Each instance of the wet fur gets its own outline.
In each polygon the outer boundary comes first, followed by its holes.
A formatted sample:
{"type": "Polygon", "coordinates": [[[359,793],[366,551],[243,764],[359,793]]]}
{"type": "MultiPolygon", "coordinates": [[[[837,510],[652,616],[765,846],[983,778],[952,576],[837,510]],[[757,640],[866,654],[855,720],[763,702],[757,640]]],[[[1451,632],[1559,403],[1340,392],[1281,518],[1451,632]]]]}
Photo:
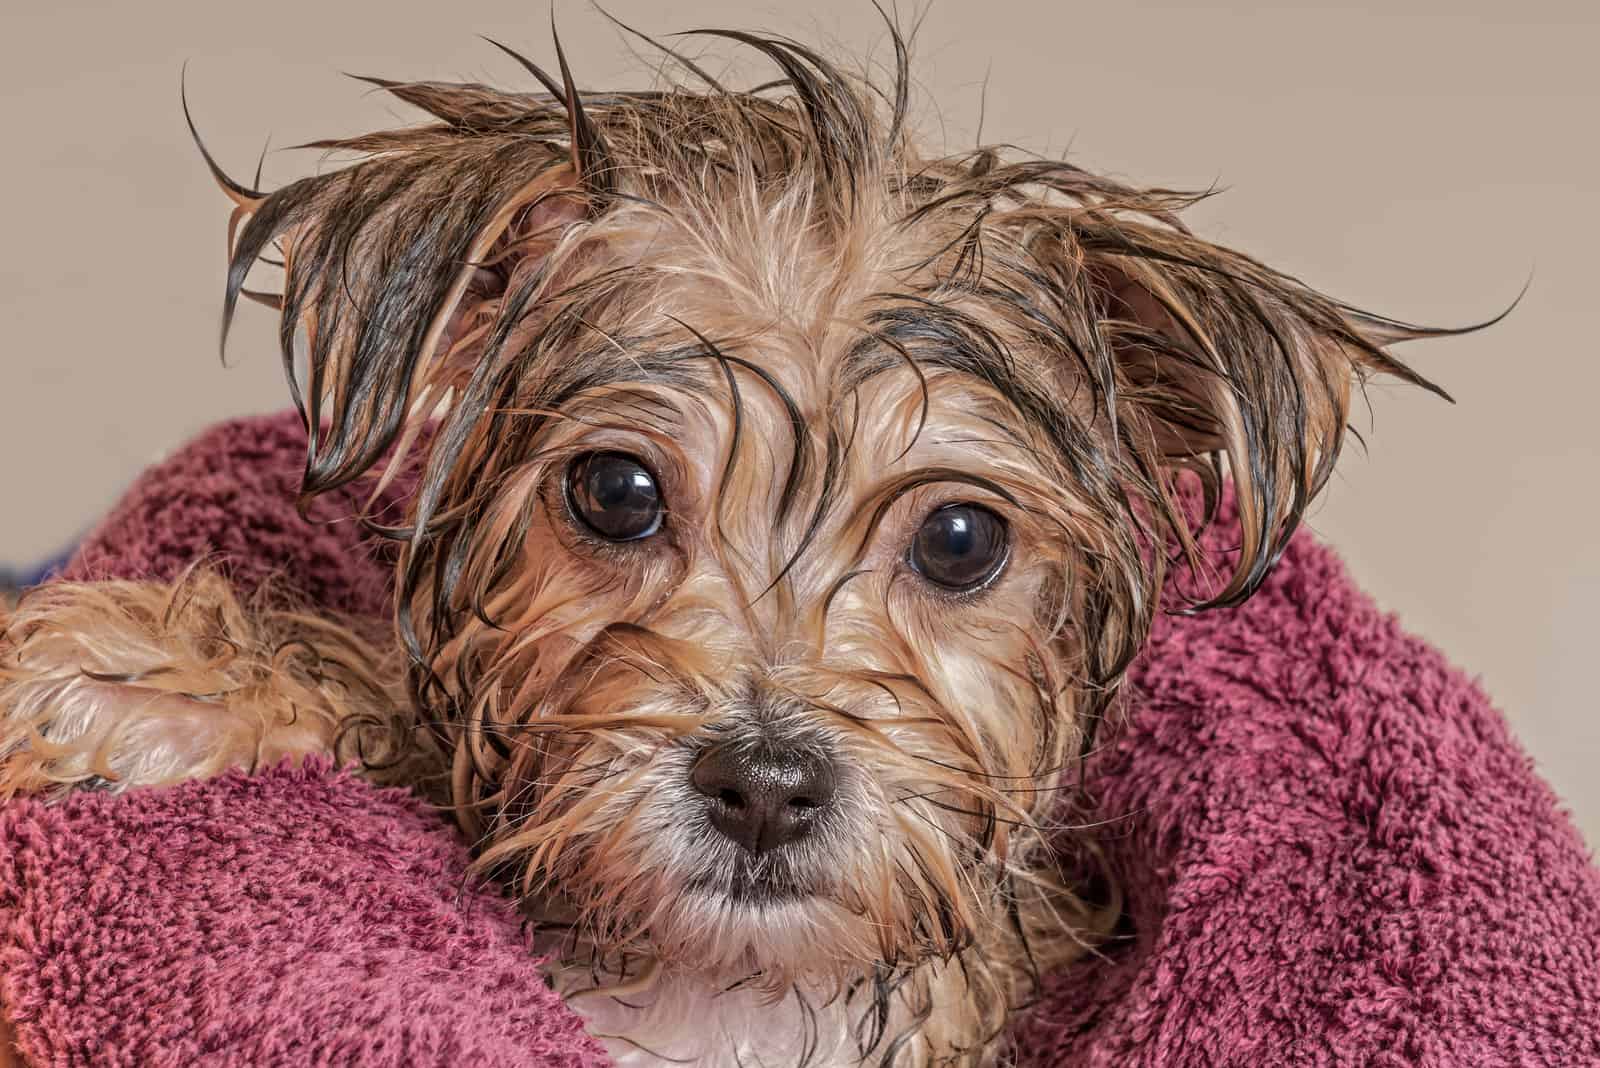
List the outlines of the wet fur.
{"type": "Polygon", "coordinates": [[[213,170],[234,203],[226,310],[246,295],[279,309],[285,369],[309,430],[305,497],[410,463],[420,472],[404,525],[382,531],[400,545],[394,635],[370,640],[346,624],[237,600],[204,569],[173,585],[52,586],[26,597],[0,637],[1,784],[8,793],[144,785],[316,750],[361,754],[379,778],[409,782],[449,802],[488,871],[525,899],[559,960],[557,980],[626,1063],[992,1064],[1041,975],[1091,948],[1116,916],[1112,900],[1087,901],[1060,861],[1093,848],[1072,826],[1074,772],[1150,627],[1172,560],[1188,557],[1225,477],[1237,488],[1242,537],[1233,569],[1175,594],[1193,610],[1239,602],[1261,582],[1340,454],[1353,389],[1376,372],[1427,385],[1389,353],[1391,343],[1434,333],[1355,310],[1245,256],[1192,235],[1178,216],[1197,196],[1125,185],[1063,162],[987,147],[947,158],[924,154],[908,124],[908,52],[898,32],[893,81],[877,86],[789,39],[709,30],[776,63],[782,80],[751,91],[730,90],[671,48],[683,81],[646,93],[577,92],[562,56],[556,76],[520,60],[543,91],[372,80],[432,117],[425,125],[319,144],[360,156],[352,165],[262,193],[213,170]],[[686,770],[709,741],[760,729],[836,755],[843,771],[834,819],[796,847],[754,863],[698,820],[686,770]],[[646,546],[599,544],[569,514],[560,481],[570,459],[603,447],[643,456],[660,477],[670,509],[666,533],[646,546]],[[904,566],[904,546],[924,515],[950,501],[979,501],[1008,520],[1013,554],[1001,579],[972,595],[935,591],[904,566]],[[756,877],[802,896],[775,904],[742,902],[736,882],[756,877]],[[280,293],[246,288],[262,260],[281,266],[280,293]],[[184,734],[206,712],[217,737],[184,734]]]}

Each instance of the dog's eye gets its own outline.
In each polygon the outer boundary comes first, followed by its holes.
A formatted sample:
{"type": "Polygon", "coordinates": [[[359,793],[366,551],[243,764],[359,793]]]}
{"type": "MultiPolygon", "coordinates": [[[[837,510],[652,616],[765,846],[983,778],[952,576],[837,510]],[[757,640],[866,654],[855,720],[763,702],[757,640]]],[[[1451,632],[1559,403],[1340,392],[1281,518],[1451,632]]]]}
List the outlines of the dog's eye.
{"type": "Polygon", "coordinates": [[[664,513],[662,498],[656,478],[641,461],[624,453],[598,452],[578,457],[567,470],[567,494],[573,514],[597,535],[610,541],[625,542],[649,537],[660,529],[664,513]]]}
{"type": "Polygon", "coordinates": [[[991,581],[1004,567],[1008,554],[1008,534],[1006,522],[993,511],[975,504],[957,503],[938,508],[926,518],[914,536],[908,551],[909,564],[918,574],[938,586],[957,591],[973,590],[991,581]]]}

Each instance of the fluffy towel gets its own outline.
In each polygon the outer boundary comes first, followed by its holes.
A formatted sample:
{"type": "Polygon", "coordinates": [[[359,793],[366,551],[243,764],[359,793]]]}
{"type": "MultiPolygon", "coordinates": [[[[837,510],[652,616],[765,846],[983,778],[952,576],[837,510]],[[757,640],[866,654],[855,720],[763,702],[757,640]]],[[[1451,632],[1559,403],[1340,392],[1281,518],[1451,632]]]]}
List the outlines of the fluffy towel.
{"type": "Polygon", "coordinates": [[[6,857],[0,881],[6,924],[0,955],[0,994],[16,1026],[29,1065],[487,1065],[591,1068],[608,1063],[604,1053],[543,982],[508,902],[465,885],[466,853],[433,814],[398,790],[375,790],[322,764],[151,791],[130,800],[88,795],[56,808],[18,803],[0,814],[6,857]]]}
{"type": "MultiPolygon", "coordinates": [[[[1107,858],[1126,897],[1126,937],[1058,977],[1014,1035],[1021,1066],[1406,1065],[1600,1065],[1600,878],[1579,838],[1481,691],[1356,591],[1331,553],[1300,535],[1259,594],[1240,609],[1162,621],[1136,671],[1129,710],[1089,768],[1107,858]]],[[[0,817],[0,991],[31,1063],[578,1065],[603,1059],[539,981],[512,917],[490,891],[465,885],[462,853],[445,826],[399,796],[313,766],[113,798],[82,796],[54,808],[14,802],[0,817]]],[[[326,500],[309,526],[292,509],[304,441],[292,417],[269,417],[222,426],[143,478],[80,553],[69,575],[171,575],[200,553],[216,553],[243,586],[276,571],[321,604],[375,615],[387,610],[384,555],[340,516],[354,498],[326,500]]],[[[1208,545],[1221,554],[1225,528],[1208,545]]]]}

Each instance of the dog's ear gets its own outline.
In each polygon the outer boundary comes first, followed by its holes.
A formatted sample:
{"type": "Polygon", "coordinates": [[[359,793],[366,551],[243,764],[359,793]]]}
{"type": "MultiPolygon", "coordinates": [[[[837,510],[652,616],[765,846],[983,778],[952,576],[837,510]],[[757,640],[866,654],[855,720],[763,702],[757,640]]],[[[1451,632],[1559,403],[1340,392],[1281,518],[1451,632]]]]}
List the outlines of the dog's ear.
{"type": "Polygon", "coordinates": [[[212,163],[213,172],[237,205],[229,229],[230,258],[223,322],[224,343],[240,295],[278,308],[284,368],[310,438],[302,492],[306,499],[363,475],[399,440],[403,443],[468,384],[489,348],[505,344],[507,331],[530,326],[529,309],[548,286],[546,262],[574,226],[598,212],[606,191],[593,179],[597,141],[574,92],[550,81],[551,95],[502,94],[480,86],[379,82],[382,87],[440,119],[436,124],[303,146],[363,155],[347,168],[300,180],[268,194],[232,182],[212,163]],[[260,260],[278,265],[284,274],[281,294],[246,290],[247,276],[260,260]],[[500,313],[515,304],[517,316],[500,313]]]}
{"type": "Polygon", "coordinates": [[[1195,470],[1207,490],[1209,513],[1224,475],[1233,481],[1242,536],[1234,573],[1199,599],[1198,608],[1237,603],[1256,588],[1282,552],[1312,499],[1327,482],[1344,441],[1353,394],[1370,375],[1384,373],[1444,395],[1386,350],[1395,341],[1451,332],[1413,327],[1360,312],[1240,254],[1195,238],[1180,227],[1145,226],[1122,222],[1099,231],[1092,221],[1078,232],[1080,261],[1092,295],[1100,352],[1112,365],[1115,418],[1121,447],[1145,458],[1138,464],[1151,478],[1154,501],[1183,551],[1195,552],[1188,508],[1172,496],[1170,471],[1195,470]]]}

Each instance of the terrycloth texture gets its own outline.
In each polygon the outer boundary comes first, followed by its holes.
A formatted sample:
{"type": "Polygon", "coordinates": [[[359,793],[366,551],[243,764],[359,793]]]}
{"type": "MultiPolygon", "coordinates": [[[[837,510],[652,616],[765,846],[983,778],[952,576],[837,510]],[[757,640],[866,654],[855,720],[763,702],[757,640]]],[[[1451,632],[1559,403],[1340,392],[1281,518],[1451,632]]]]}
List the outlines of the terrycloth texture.
{"type": "MultiPolygon", "coordinates": [[[[1021,1066],[1408,1065],[1600,1065],[1600,879],[1580,840],[1482,692],[1355,591],[1332,554],[1302,535],[1256,598],[1239,609],[1162,622],[1137,670],[1127,717],[1089,769],[1107,858],[1126,897],[1129,937],[1052,981],[1048,997],[1015,1032],[1021,1066]]],[[[111,801],[84,796],[49,812],[17,805],[0,820],[0,900],[4,981],[25,1050],[44,1064],[84,1063],[91,1049],[175,1041],[181,1031],[245,1036],[274,1025],[304,1039],[361,1041],[368,1033],[465,1036],[461,1022],[483,1027],[483,1043],[504,1041],[509,1011],[476,1009],[517,1003],[545,1041],[515,1058],[418,1045],[412,1063],[578,1063],[594,1055],[528,971],[511,971],[512,925],[489,899],[468,894],[464,915],[437,904],[461,879],[449,834],[388,795],[347,780],[278,774],[250,784],[233,779],[111,801]],[[496,965],[445,974],[425,936],[438,923],[452,944],[470,933],[489,940],[496,965]],[[300,1030],[258,1007],[298,990],[323,1025],[300,1030]],[[408,893],[436,902],[404,937],[394,934],[396,908],[369,903],[408,893]],[[270,963],[244,969],[225,949],[238,941],[270,954],[270,963]],[[389,970],[343,972],[349,962],[382,948],[389,970]],[[50,1013],[49,1007],[113,1004],[143,1011],[50,1013]],[[159,866],[171,874],[128,894],[128,881],[159,866]],[[56,958],[37,950],[40,930],[59,932],[56,958]],[[122,906],[100,919],[90,885],[122,906]],[[285,920],[282,899],[297,892],[306,907],[285,920]],[[328,826],[335,806],[349,829],[328,826]]],[[[379,557],[349,523],[307,529],[291,507],[302,439],[287,417],[224,427],[145,478],[80,555],[71,573],[174,575],[198,552],[221,548],[244,585],[277,570],[319,602],[348,610],[382,612],[386,579],[379,557]]]]}
{"type": "MultiPolygon", "coordinates": [[[[388,547],[366,537],[352,517],[368,496],[357,483],[314,500],[304,520],[296,509],[305,452],[305,433],[293,412],[222,423],[199,436],[176,454],[145,472],[78,550],[61,577],[72,580],[99,578],[174,578],[194,561],[207,556],[224,569],[240,589],[253,588],[271,576],[316,604],[343,613],[381,617],[389,611],[389,574],[382,565],[388,547]]],[[[380,497],[376,514],[392,518],[398,487],[380,497]]]]}
{"type": "Polygon", "coordinates": [[[508,902],[465,886],[466,852],[422,805],[398,791],[378,791],[323,766],[297,771],[286,767],[129,797],[83,796],[59,808],[19,802],[0,812],[0,900],[7,920],[0,950],[0,995],[18,1029],[29,1065],[438,1065],[591,1067],[607,1063],[605,1055],[543,982],[508,902]]]}
{"type": "Polygon", "coordinates": [[[1138,665],[1130,721],[1091,768],[1099,819],[1112,820],[1108,848],[1135,933],[1111,967],[1090,960],[1054,980],[1044,1006],[1017,1034],[1030,1064],[1079,1066],[1278,1065],[1572,1066],[1600,1064],[1600,876],[1578,834],[1481,690],[1354,587],[1333,553],[1300,535],[1265,586],[1240,609],[1162,621],[1138,665]]]}

